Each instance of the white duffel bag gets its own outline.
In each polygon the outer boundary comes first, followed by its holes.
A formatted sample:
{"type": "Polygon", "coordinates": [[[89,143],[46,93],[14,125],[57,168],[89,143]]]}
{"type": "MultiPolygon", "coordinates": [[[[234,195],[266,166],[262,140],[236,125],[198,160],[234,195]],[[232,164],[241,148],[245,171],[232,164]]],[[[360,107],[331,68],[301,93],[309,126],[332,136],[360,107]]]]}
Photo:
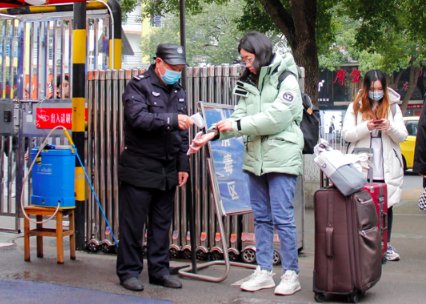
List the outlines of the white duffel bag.
{"type": "Polygon", "coordinates": [[[362,164],[367,156],[362,154],[344,154],[340,151],[331,148],[326,141],[321,140],[319,144],[314,149],[315,156],[314,161],[325,175],[329,178],[334,185],[343,195],[348,196],[358,191],[368,182],[362,171],[362,164]]]}

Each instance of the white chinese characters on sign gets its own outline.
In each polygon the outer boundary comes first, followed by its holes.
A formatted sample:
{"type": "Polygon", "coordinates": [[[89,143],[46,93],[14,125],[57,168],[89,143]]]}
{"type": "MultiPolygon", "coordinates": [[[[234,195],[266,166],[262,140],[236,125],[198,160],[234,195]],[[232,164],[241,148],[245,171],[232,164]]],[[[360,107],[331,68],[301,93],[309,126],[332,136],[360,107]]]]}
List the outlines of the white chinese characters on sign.
{"type": "MultiPolygon", "coordinates": [[[[225,153],[223,157],[224,171],[225,172],[226,172],[228,176],[232,175],[234,170],[234,162],[232,158],[232,154],[230,153],[225,153]]],[[[236,182],[234,181],[229,181],[231,182],[227,182],[227,184],[228,192],[232,200],[238,200],[239,196],[236,190],[236,182]]]]}
{"type": "Polygon", "coordinates": [[[227,152],[224,156],[223,163],[224,161],[224,171],[229,175],[227,176],[232,175],[233,171],[233,163],[232,154],[228,153],[227,152]]]}
{"type": "Polygon", "coordinates": [[[229,194],[232,200],[238,200],[239,198],[239,196],[236,190],[236,184],[233,180],[232,182],[228,182],[227,185],[229,194]]]}
{"type": "Polygon", "coordinates": [[[229,139],[225,139],[221,141],[221,146],[224,147],[230,147],[231,143],[229,139]]]}
{"type": "Polygon", "coordinates": [[[66,124],[70,124],[71,122],[71,114],[65,113],[52,113],[50,117],[50,122],[56,124],[54,123],[66,124]]]}

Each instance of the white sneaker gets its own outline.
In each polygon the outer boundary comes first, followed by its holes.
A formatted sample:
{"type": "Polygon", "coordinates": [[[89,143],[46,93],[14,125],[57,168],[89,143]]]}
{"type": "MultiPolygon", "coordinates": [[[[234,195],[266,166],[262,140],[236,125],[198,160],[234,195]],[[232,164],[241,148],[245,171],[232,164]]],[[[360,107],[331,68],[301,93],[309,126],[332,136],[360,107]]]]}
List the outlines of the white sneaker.
{"type": "Polygon", "coordinates": [[[400,260],[400,256],[396,251],[394,247],[390,244],[388,244],[387,251],[386,250],[385,258],[389,261],[398,261],[400,260]]]}
{"type": "Polygon", "coordinates": [[[298,274],[294,271],[292,270],[288,270],[283,274],[285,275],[282,275],[280,284],[276,287],[274,293],[277,295],[291,295],[295,293],[300,290],[301,290],[301,286],[298,278],[298,274]]]}
{"type": "Polygon", "coordinates": [[[262,289],[271,288],[275,287],[275,283],[273,279],[273,275],[272,271],[262,270],[261,269],[258,265],[254,273],[249,277],[247,281],[243,282],[240,286],[241,290],[254,292],[262,289]]]}

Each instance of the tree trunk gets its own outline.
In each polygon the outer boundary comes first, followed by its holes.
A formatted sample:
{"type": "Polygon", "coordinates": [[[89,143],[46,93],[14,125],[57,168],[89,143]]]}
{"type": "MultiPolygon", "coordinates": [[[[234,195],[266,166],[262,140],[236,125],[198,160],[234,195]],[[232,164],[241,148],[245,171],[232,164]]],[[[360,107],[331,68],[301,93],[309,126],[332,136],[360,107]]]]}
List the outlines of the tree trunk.
{"type": "Polygon", "coordinates": [[[318,105],[318,92],[317,87],[319,80],[319,70],[318,53],[316,43],[316,29],[315,29],[317,9],[317,0],[290,0],[290,7],[291,13],[284,8],[280,0],[260,0],[265,10],[275,24],[286,37],[292,49],[295,60],[298,65],[304,67],[305,71],[305,90],[311,97],[313,102],[318,105]]]}
{"type": "Polygon", "coordinates": [[[402,114],[405,115],[405,114],[408,104],[417,85],[418,77],[420,69],[420,67],[416,67],[412,65],[411,64],[410,69],[408,87],[407,91],[403,99],[401,107],[402,114]]]}
{"type": "Polygon", "coordinates": [[[319,68],[318,57],[309,56],[305,55],[317,46],[313,46],[305,45],[307,46],[300,46],[293,50],[294,55],[296,63],[300,66],[304,67],[305,71],[305,92],[311,96],[313,102],[318,106],[318,92],[319,72],[319,68]]]}
{"type": "Polygon", "coordinates": [[[399,71],[395,79],[394,80],[394,87],[395,85],[394,89],[397,90],[398,88],[398,84],[403,73],[403,70],[399,71]]]}

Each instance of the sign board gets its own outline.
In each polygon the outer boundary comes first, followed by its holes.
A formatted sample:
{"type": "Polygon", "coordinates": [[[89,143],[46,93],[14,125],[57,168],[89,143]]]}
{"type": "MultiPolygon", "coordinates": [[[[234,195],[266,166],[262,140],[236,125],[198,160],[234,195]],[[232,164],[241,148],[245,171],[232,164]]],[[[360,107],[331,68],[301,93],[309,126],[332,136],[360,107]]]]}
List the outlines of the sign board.
{"type": "MultiPolygon", "coordinates": [[[[51,129],[59,125],[63,126],[70,130],[72,129],[72,108],[60,108],[56,107],[52,108],[44,107],[37,107],[35,114],[35,124],[36,128],[41,129],[51,129]]],[[[86,107],[85,112],[85,120],[87,123],[87,115],[88,111],[86,107]]]]}
{"type": "MultiPolygon", "coordinates": [[[[210,141],[208,146],[210,158],[212,162],[210,176],[213,182],[214,190],[221,206],[223,214],[227,215],[234,214],[241,214],[251,212],[250,199],[249,193],[248,178],[247,174],[243,172],[242,168],[243,164],[244,146],[242,137],[236,137],[223,140],[210,141]]],[[[220,120],[230,117],[233,111],[233,106],[200,102],[202,113],[207,125],[207,129],[220,120]]]]}
{"type": "MultiPolygon", "coordinates": [[[[39,136],[45,136],[53,128],[59,125],[65,126],[70,131],[72,128],[72,105],[71,100],[44,100],[40,102],[27,102],[23,107],[23,117],[22,126],[24,135],[39,136]]],[[[87,123],[88,115],[88,110],[86,107],[85,112],[85,120],[87,123]]],[[[63,130],[55,130],[54,135],[62,134],[63,130]]]]}

